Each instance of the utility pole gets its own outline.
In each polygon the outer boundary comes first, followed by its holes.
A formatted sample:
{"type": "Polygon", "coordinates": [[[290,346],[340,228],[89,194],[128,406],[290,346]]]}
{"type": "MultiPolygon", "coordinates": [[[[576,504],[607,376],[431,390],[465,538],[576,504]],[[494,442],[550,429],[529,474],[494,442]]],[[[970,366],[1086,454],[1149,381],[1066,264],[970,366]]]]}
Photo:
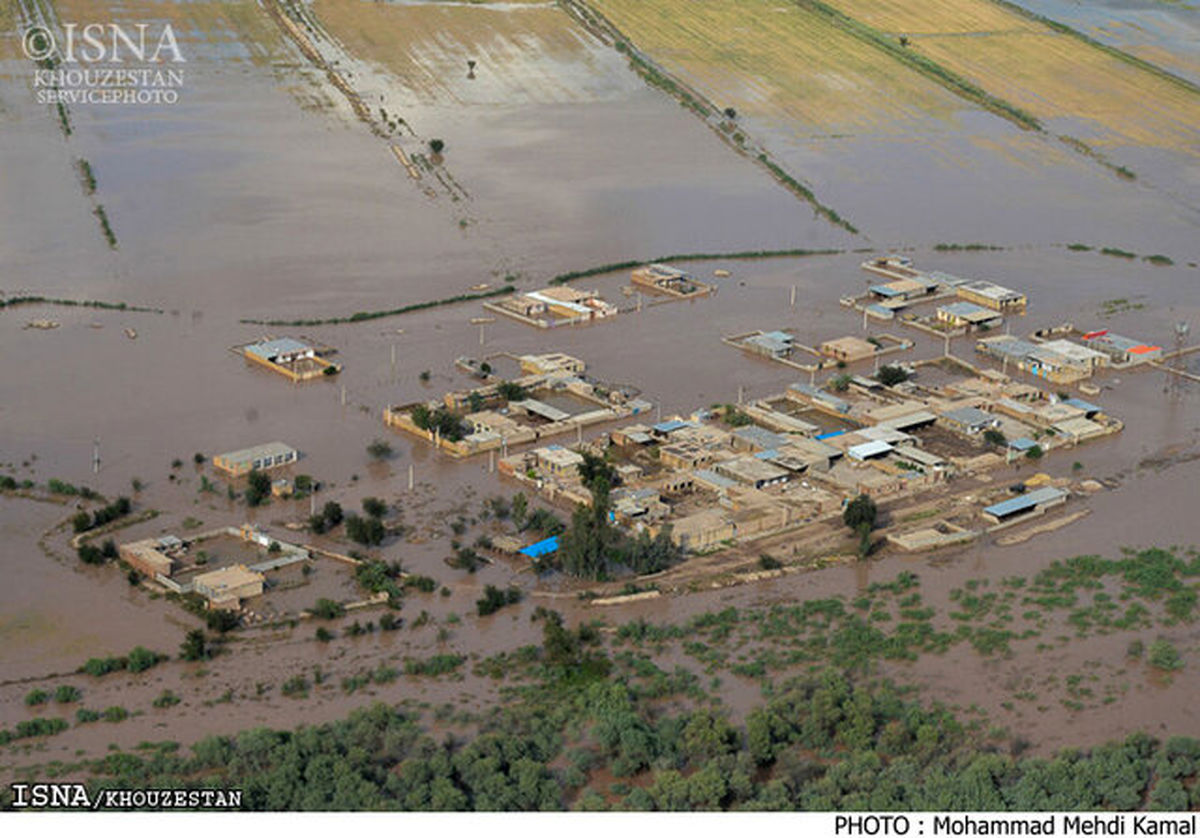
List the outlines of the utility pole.
{"type": "Polygon", "coordinates": [[[738,391],[738,405],[741,406],[744,402],[744,386],[739,384],[738,391]]]}
{"type": "Polygon", "coordinates": [[[100,466],[100,441],[98,437],[94,439],[93,452],[93,473],[98,473],[100,466]]]}
{"type": "Polygon", "coordinates": [[[790,292],[790,306],[793,310],[795,308],[796,298],[796,285],[792,285],[790,292]]]}
{"type": "Polygon", "coordinates": [[[392,382],[395,383],[396,373],[396,347],[395,343],[391,343],[391,352],[390,367],[392,382]]]}
{"type": "Polygon", "coordinates": [[[484,347],[485,341],[485,336],[484,332],[485,328],[485,324],[481,323],[480,326],[480,336],[479,345],[484,347]]]}
{"type": "Polygon", "coordinates": [[[865,333],[868,329],[868,311],[864,306],[863,313],[863,324],[862,328],[865,333]]]}
{"type": "Polygon", "coordinates": [[[495,469],[495,449],[491,449],[489,452],[489,465],[488,469],[489,473],[494,473],[495,469]]]}
{"type": "Polygon", "coordinates": [[[341,388],[341,396],[340,400],[343,407],[346,405],[346,386],[343,384],[341,388]]]}
{"type": "Polygon", "coordinates": [[[408,467],[408,490],[411,492],[414,488],[414,466],[411,462],[408,467]]]}

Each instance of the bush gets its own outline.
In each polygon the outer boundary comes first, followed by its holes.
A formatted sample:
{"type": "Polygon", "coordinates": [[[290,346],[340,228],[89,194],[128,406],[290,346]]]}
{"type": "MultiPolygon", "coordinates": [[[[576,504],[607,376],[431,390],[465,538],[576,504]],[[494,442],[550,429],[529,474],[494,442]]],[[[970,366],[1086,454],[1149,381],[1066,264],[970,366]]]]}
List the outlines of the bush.
{"type": "Polygon", "coordinates": [[[1159,639],[1150,645],[1147,661],[1154,667],[1165,671],[1173,671],[1183,668],[1183,663],[1178,652],[1170,642],[1164,639],[1159,639]]]}
{"type": "Polygon", "coordinates": [[[94,677],[101,677],[112,672],[117,671],[124,670],[127,664],[126,659],[117,657],[110,657],[106,658],[91,658],[82,666],[80,671],[94,677]]]}
{"type": "Polygon", "coordinates": [[[127,663],[127,670],[133,673],[138,673],[149,669],[155,666],[160,662],[166,659],[165,655],[149,650],[139,645],[129,652],[127,663]]]}
{"type": "Polygon", "coordinates": [[[256,507],[263,504],[270,495],[271,489],[271,480],[268,475],[255,469],[250,471],[247,477],[247,487],[245,495],[247,506],[256,507]]]}
{"type": "Polygon", "coordinates": [[[345,612],[344,607],[338,602],[325,598],[319,598],[312,611],[313,615],[320,619],[334,619],[343,616],[345,612]]]}
{"type": "Polygon", "coordinates": [[[393,450],[391,446],[386,440],[376,439],[367,446],[367,452],[372,459],[379,460],[384,460],[390,458],[393,454],[393,450]]]}
{"type": "Polygon", "coordinates": [[[38,689],[34,689],[25,696],[24,702],[26,706],[37,706],[46,703],[49,699],[49,695],[45,691],[38,689]]]}
{"type": "Polygon", "coordinates": [[[181,699],[169,689],[165,689],[151,702],[155,708],[166,708],[180,703],[181,699]]]}
{"type": "Polygon", "coordinates": [[[56,689],[54,695],[55,701],[59,703],[73,703],[79,701],[82,696],[81,690],[76,687],[69,685],[59,685],[56,689]]]}
{"type": "Polygon", "coordinates": [[[76,720],[77,724],[84,724],[94,722],[99,720],[101,715],[98,711],[81,708],[76,711],[76,720]]]}
{"type": "Polygon", "coordinates": [[[487,616],[494,613],[506,605],[518,603],[523,597],[521,591],[514,587],[510,587],[503,591],[492,585],[486,585],[483,598],[476,601],[477,612],[479,616],[487,616]]]}
{"type": "Polygon", "coordinates": [[[367,497],[362,500],[362,509],[367,516],[374,518],[382,518],[387,512],[388,508],[386,503],[378,498],[372,497],[367,497]]]}
{"type": "Polygon", "coordinates": [[[910,374],[904,368],[894,365],[885,365],[880,367],[876,375],[876,379],[882,384],[890,387],[906,381],[910,378],[910,374]]]}
{"type": "Polygon", "coordinates": [[[110,722],[121,722],[128,718],[129,714],[128,710],[121,706],[110,706],[103,711],[102,716],[105,721],[110,722]]]}
{"type": "Polygon", "coordinates": [[[240,618],[237,613],[226,609],[217,609],[213,610],[209,610],[205,615],[206,624],[209,629],[223,634],[232,630],[238,626],[240,622],[240,618]]]}

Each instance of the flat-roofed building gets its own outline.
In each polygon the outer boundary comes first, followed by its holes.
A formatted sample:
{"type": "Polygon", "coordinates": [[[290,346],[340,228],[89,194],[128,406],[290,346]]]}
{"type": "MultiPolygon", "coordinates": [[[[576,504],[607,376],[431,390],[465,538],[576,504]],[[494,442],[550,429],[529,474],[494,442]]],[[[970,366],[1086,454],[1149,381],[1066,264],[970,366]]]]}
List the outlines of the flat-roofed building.
{"type": "Polygon", "coordinates": [[[894,450],[890,443],[878,440],[873,440],[850,446],[846,451],[846,455],[852,459],[860,462],[872,459],[885,457],[894,450]]]}
{"type": "Polygon", "coordinates": [[[937,307],[936,314],[937,320],[952,327],[962,327],[988,329],[1001,325],[1004,317],[996,310],[965,301],[958,301],[937,307]]]}
{"type": "Polygon", "coordinates": [[[741,341],[741,346],[748,351],[771,358],[786,358],[792,353],[795,337],[787,332],[779,331],[773,331],[749,336],[741,341]]]}
{"type": "Polygon", "coordinates": [[[699,296],[710,292],[712,287],[695,279],[689,274],[672,266],[655,263],[634,269],[631,274],[633,284],[649,288],[655,291],[678,297],[686,297],[699,296]]]}
{"type": "Polygon", "coordinates": [[[1065,339],[1055,339],[1041,345],[1041,350],[1051,352],[1067,360],[1067,362],[1090,375],[1097,369],[1107,366],[1110,359],[1106,353],[1079,344],[1065,339]]]}
{"type": "Polygon", "coordinates": [[[193,581],[193,590],[207,599],[209,608],[218,609],[235,609],[240,607],[241,600],[263,594],[264,575],[248,569],[244,564],[240,564],[196,576],[193,581]]]}
{"type": "Polygon", "coordinates": [[[170,576],[176,566],[173,555],[183,547],[183,542],[171,535],[160,538],[150,538],[120,545],[118,551],[119,557],[136,570],[152,578],[157,575],[170,576]]]}
{"type": "Polygon", "coordinates": [[[1068,495],[1064,490],[1053,487],[1043,487],[989,506],[983,510],[983,516],[997,523],[1002,523],[1064,503],[1068,495]]]}
{"type": "Polygon", "coordinates": [[[558,477],[571,477],[578,476],[578,466],[584,462],[583,456],[572,450],[559,445],[553,445],[535,450],[537,466],[548,474],[558,477]]]}
{"type": "Polygon", "coordinates": [[[714,471],[739,483],[759,489],[786,482],[789,478],[789,471],[755,457],[742,457],[720,462],[713,466],[714,471]]]}
{"type": "Polygon", "coordinates": [[[1163,350],[1161,346],[1152,345],[1103,330],[1085,333],[1081,338],[1089,348],[1103,352],[1108,355],[1114,367],[1127,367],[1162,360],[1163,350]]]}
{"type": "Polygon", "coordinates": [[[294,448],[277,441],[257,446],[217,455],[213,457],[213,466],[231,476],[236,477],[244,475],[253,470],[263,471],[290,465],[298,459],[298,452],[294,448]]]}
{"type": "Polygon", "coordinates": [[[963,299],[1001,312],[1020,311],[1026,307],[1027,299],[1025,295],[1013,290],[985,280],[972,280],[956,286],[956,294],[963,299]]]}
{"type": "Polygon", "coordinates": [[[541,375],[564,372],[578,375],[586,372],[586,365],[584,361],[564,353],[546,353],[544,354],[530,354],[520,356],[519,360],[521,371],[528,375],[541,375]]]}
{"type": "Polygon", "coordinates": [[[969,435],[979,434],[986,430],[997,427],[1001,422],[993,415],[976,407],[962,407],[942,413],[941,418],[944,423],[954,430],[969,435]]]}
{"type": "Polygon", "coordinates": [[[870,342],[854,336],[846,336],[821,343],[819,349],[820,353],[846,363],[850,363],[873,357],[877,350],[876,346],[870,342]]]}
{"type": "Polygon", "coordinates": [[[664,445],[659,449],[659,460],[664,466],[679,470],[691,470],[706,466],[714,460],[713,452],[696,443],[686,442],[678,442],[664,445]]]}
{"type": "Polygon", "coordinates": [[[773,432],[754,425],[749,425],[735,429],[730,436],[731,445],[736,451],[760,451],[779,448],[789,442],[789,436],[773,432]]]}

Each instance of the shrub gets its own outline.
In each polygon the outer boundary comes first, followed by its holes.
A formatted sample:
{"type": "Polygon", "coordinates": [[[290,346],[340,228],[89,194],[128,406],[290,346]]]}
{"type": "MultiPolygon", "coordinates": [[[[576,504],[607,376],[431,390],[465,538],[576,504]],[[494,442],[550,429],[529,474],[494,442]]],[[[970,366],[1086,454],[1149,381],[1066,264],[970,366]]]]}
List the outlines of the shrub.
{"type": "Polygon", "coordinates": [[[78,688],[71,685],[59,685],[56,689],[54,695],[55,701],[59,703],[73,703],[78,701],[82,698],[82,693],[78,688]]]}
{"type": "Polygon", "coordinates": [[[139,645],[130,651],[127,661],[127,670],[133,673],[138,673],[149,669],[155,666],[160,662],[166,659],[165,655],[149,650],[139,645]]]}
{"type": "Polygon", "coordinates": [[[121,706],[110,706],[103,711],[102,716],[105,721],[110,722],[121,722],[128,718],[129,714],[128,710],[121,706]]]}
{"type": "Polygon", "coordinates": [[[1170,671],[1181,669],[1183,664],[1178,652],[1170,642],[1164,639],[1159,639],[1150,645],[1147,661],[1153,666],[1161,670],[1170,671]]]}
{"type": "Polygon", "coordinates": [[[25,695],[24,702],[26,706],[36,706],[44,704],[49,700],[49,695],[44,691],[39,689],[35,689],[25,695]]]}

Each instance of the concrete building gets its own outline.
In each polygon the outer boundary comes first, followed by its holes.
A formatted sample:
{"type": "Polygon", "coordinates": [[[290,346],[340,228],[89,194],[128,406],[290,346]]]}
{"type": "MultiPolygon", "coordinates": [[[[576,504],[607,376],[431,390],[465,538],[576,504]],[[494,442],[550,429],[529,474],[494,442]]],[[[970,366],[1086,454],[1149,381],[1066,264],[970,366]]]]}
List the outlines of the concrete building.
{"type": "Polygon", "coordinates": [[[976,351],[1014,365],[1021,370],[1054,383],[1070,383],[1089,377],[1097,368],[1106,365],[1108,357],[1103,353],[1063,340],[1050,341],[1043,344],[1036,344],[1006,335],[980,339],[976,343],[976,351]]]}
{"type": "Polygon", "coordinates": [[[173,536],[166,536],[158,538],[151,538],[120,545],[118,551],[120,558],[136,570],[152,578],[157,575],[170,576],[175,568],[175,557],[185,546],[181,540],[173,536]]]}
{"type": "Polygon", "coordinates": [[[1023,311],[1027,303],[1026,295],[985,280],[972,280],[957,286],[956,291],[957,295],[965,300],[1000,312],[1023,311]]]}
{"type": "Polygon", "coordinates": [[[1068,494],[1063,490],[1053,487],[1043,487],[989,506],[983,510],[984,517],[996,523],[1003,523],[1065,503],[1068,494]]]}
{"type": "Polygon", "coordinates": [[[1000,424],[998,419],[990,413],[974,407],[963,407],[942,413],[941,418],[946,425],[959,432],[970,435],[974,435],[996,427],[1000,424]]]}
{"type": "Polygon", "coordinates": [[[528,375],[544,375],[564,372],[576,375],[580,375],[586,371],[586,365],[584,361],[562,353],[548,353],[544,354],[532,354],[520,356],[519,361],[522,373],[528,375]]]}
{"type": "Polygon", "coordinates": [[[718,474],[742,484],[758,489],[787,482],[789,475],[789,471],[755,457],[742,457],[717,463],[712,467],[718,474]]]}
{"type": "Polygon", "coordinates": [[[544,472],[555,477],[578,477],[578,466],[584,462],[584,458],[576,452],[559,445],[553,445],[535,450],[537,467],[544,472]]]}
{"type": "Polygon", "coordinates": [[[278,441],[213,456],[213,466],[232,477],[238,477],[246,474],[253,470],[263,471],[290,465],[298,459],[298,452],[294,448],[278,441]]]}
{"type": "Polygon", "coordinates": [[[819,351],[824,355],[846,363],[851,363],[873,357],[877,350],[875,345],[858,337],[850,336],[840,338],[824,342],[819,346],[819,351]]]}
{"type": "Polygon", "coordinates": [[[193,590],[207,599],[209,608],[218,609],[238,609],[242,599],[260,595],[263,591],[264,575],[250,570],[244,565],[236,565],[196,576],[193,582],[193,590]]]}
{"type": "Polygon", "coordinates": [[[697,443],[685,442],[679,442],[663,445],[659,450],[659,460],[664,466],[678,470],[691,470],[705,466],[714,461],[714,453],[697,443]]]}
{"type": "Polygon", "coordinates": [[[286,377],[294,382],[323,376],[340,370],[341,366],[321,357],[315,348],[298,340],[286,337],[245,345],[241,350],[244,357],[248,360],[286,377]]]}
{"type": "Polygon", "coordinates": [[[785,358],[791,354],[794,346],[794,336],[786,332],[780,331],[773,331],[750,336],[741,341],[741,346],[748,351],[774,359],[785,358]]]}
{"type": "Polygon", "coordinates": [[[787,444],[790,440],[789,436],[772,432],[754,425],[747,425],[733,431],[730,435],[730,442],[734,450],[752,452],[779,448],[787,444]]]}
{"type": "Polygon", "coordinates": [[[998,327],[1003,321],[1003,316],[998,311],[965,301],[959,301],[937,307],[936,315],[937,320],[955,328],[961,327],[987,329],[998,327]]]}
{"type": "Polygon", "coordinates": [[[851,459],[861,462],[871,459],[881,458],[886,456],[894,450],[890,443],[880,440],[874,440],[851,446],[846,451],[846,455],[851,459]]]}
{"type": "Polygon", "coordinates": [[[1109,357],[1111,365],[1115,367],[1127,367],[1162,360],[1163,348],[1103,330],[1084,333],[1082,340],[1087,347],[1104,353],[1109,357]]]}
{"type": "Polygon", "coordinates": [[[633,284],[676,297],[688,297],[701,296],[708,293],[712,290],[711,286],[698,281],[689,274],[672,266],[661,264],[651,264],[634,269],[631,274],[633,284]]]}

